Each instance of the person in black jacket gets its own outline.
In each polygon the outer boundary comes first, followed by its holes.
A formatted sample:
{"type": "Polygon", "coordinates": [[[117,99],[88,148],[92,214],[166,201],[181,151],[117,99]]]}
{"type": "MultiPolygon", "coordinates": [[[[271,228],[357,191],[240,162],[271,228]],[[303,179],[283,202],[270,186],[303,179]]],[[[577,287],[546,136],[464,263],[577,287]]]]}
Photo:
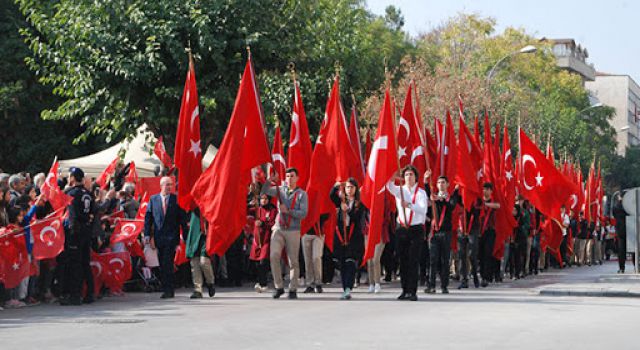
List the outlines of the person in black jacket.
{"type": "Polygon", "coordinates": [[[366,223],[368,211],[360,201],[358,185],[357,181],[353,178],[349,178],[344,185],[344,192],[341,188],[342,184],[338,183],[331,190],[330,197],[337,209],[337,229],[335,233],[333,254],[336,265],[341,271],[342,286],[344,291],[341,297],[342,301],[351,299],[351,291],[353,288],[356,271],[358,263],[362,256],[364,251],[364,230],[366,223]]]}
{"type": "Polygon", "coordinates": [[[626,242],[626,218],[627,214],[623,207],[622,202],[620,195],[617,195],[614,202],[613,211],[613,216],[615,220],[615,226],[618,244],[617,245],[617,253],[619,265],[618,273],[624,273],[625,271],[626,255],[627,251],[626,242]]]}

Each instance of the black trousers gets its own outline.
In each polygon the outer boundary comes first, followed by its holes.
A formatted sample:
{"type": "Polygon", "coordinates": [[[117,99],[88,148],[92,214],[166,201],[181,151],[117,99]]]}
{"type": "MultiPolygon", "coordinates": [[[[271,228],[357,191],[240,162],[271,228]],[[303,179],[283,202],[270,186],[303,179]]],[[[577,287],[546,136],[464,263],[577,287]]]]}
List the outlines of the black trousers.
{"type": "Polygon", "coordinates": [[[499,273],[499,263],[497,264],[498,268],[496,272],[496,260],[493,256],[493,250],[495,242],[496,237],[496,233],[493,229],[489,229],[484,232],[480,238],[479,242],[480,244],[480,273],[482,278],[487,281],[492,281],[496,274],[499,273]]]}
{"type": "Polygon", "coordinates": [[[422,225],[415,225],[408,228],[400,226],[396,229],[396,235],[398,248],[397,252],[400,260],[400,265],[401,285],[404,293],[416,294],[418,285],[419,275],[419,262],[421,245],[424,240],[424,229],[422,225]]]}
{"type": "Polygon", "coordinates": [[[270,263],[269,259],[265,259],[258,261],[254,261],[256,269],[256,273],[257,281],[261,287],[266,287],[268,283],[268,275],[270,264],[270,263]]]}
{"type": "Polygon", "coordinates": [[[340,270],[341,281],[343,290],[349,289],[352,290],[354,285],[357,268],[357,263],[355,259],[351,258],[341,258],[340,260],[334,259],[337,265],[340,270]]]}
{"type": "Polygon", "coordinates": [[[460,272],[462,281],[468,281],[469,277],[469,270],[471,266],[471,275],[473,279],[477,278],[478,266],[478,250],[479,246],[478,237],[479,235],[478,230],[473,230],[467,235],[463,235],[461,238],[459,252],[459,256],[461,263],[460,272]]]}
{"type": "MultiPolygon", "coordinates": [[[[81,226],[77,224],[73,231],[65,236],[65,245],[63,253],[62,286],[62,295],[76,299],[81,297],[82,285],[85,273],[84,263],[85,261],[90,275],[91,273],[89,262],[89,251],[84,255],[84,248],[89,249],[89,234],[90,236],[89,226],[81,226]]],[[[93,290],[93,283],[91,283],[90,289],[93,290]]]]}
{"type": "Polygon", "coordinates": [[[160,279],[162,284],[163,292],[170,294],[174,293],[174,262],[175,256],[176,246],[172,245],[160,245],[162,246],[157,246],[160,271],[160,279]]]}
{"type": "Polygon", "coordinates": [[[81,244],[81,263],[82,271],[83,283],[86,283],[86,296],[90,297],[94,296],[94,284],[93,275],[90,263],[91,249],[91,242],[88,238],[81,244]]]}
{"type": "Polygon", "coordinates": [[[624,271],[625,269],[626,257],[627,245],[626,238],[626,234],[624,235],[619,235],[618,238],[618,248],[617,253],[619,266],[619,270],[624,271]]]}
{"type": "Polygon", "coordinates": [[[429,284],[430,288],[435,288],[436,284],[436,274],[440,275],[441,286],[443,289],[448,287],[450,266],[451,238],[451,232],[435,232],[431,238],[430,243],[430,273],[429,284]]]}
{"type": "Polygon", "coordinates": [[[427,239],[426,239],[421,242],[420,257],[420,263],[419,261],[420,271],[419,275],[421,280],[427,281],[428,280],[430,265],[430,260],[429,243],[427,239]]]}
{"type": "Polygon", "coordinates": [[[526,261],[527,239],[526,233],[520,232],[516,232],[516,238],[514,246],[514,253],[515,273],[518,277],[524,275],[525,271],[524,272],[526,261]]]}

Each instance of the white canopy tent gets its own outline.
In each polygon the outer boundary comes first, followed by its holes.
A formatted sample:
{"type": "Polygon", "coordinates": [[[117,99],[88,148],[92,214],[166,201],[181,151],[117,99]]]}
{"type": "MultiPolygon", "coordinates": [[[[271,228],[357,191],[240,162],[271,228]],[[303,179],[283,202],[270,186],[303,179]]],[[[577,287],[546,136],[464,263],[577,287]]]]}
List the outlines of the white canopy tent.
{"type": "MultiPolygon", "coordinates": [[[[73,159],[64,160],[60,160],[60,169],[63,173],[73,166],[81,168],[87,176],[93,177],[97,177],[123,150],[124,154],[124,164],[134,161],[139,177],[151,177],[155,176],[155,168],[161,166],[161,162],[153,152],[153,145],[155,145],[156,139],[152,132],[148,130],[146,123],[138,128],[134,137],[131,141],[124,140],[106,149],[93,154],[73,159]]],[[[214,146],[209,145],[203,157],[203,168],[208,167],[218,150],[214,146]]]]}

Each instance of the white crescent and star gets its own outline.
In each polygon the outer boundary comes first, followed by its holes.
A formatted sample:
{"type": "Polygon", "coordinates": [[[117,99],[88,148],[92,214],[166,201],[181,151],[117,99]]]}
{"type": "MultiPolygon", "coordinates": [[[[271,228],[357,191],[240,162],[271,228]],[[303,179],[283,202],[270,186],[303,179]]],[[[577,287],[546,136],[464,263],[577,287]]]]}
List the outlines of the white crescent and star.
{"type": "Polygon", "coordinates": [[[53,242],[57,237],[57,231],[60,225],[60,223],[59,219],[53,221],[47,226],[42,229],[39,236],[42,242],[46,242],[47,246],[53,246],[53,242]],[[53,238],[50,240],[45,240],[44,235],[44,234],[48,232],[53,232],[53,238]]]}
{"type": "Polygon", "coordinates": [[[300,136],[300,132],[299,115],[294,111],[292,115],[292,124],[294,125],[295,129],[295,135],[292,141],[288,147],[292,147],[299,143],[300,136]]]}
{"type": "Polygon", "coordinates": [[[408,121],[402,117],[401,117],[399,122],[399,126],[401,126],[405,128],[407,137],[405,138],[408,139],[409,139],[410,133],[410,127],[408,121]]]}
{"type": "MultiPolygon", "coordinates": [[[[523,186],[524,186],[526,190],[530,191],[531,190],[535,187],[541,187],[543,186],[542,181],[545,177],[542,177],[540,172],[538,171],[536,177],[535,175],[536,184],[533,186],[529,185],[526,181],[526,176],[523,176],[523,186]]],[[[537,165],[534,158],[530,155],[525,153],[522,157],[522,165],[524,174],[522,175],[526,175],[526,171],[525,171],[527,163],[531,162],[536,170],[537,170],[537,165]]]]}
{"type": "Polygon", "coordinates": [[[102,273],[103,268],[101,263],[95,261],[91,261],[93,262],[90,262],[90,266],[96,266],[98,271],[96,275],[96,277],[100,276],[102,273]]]}

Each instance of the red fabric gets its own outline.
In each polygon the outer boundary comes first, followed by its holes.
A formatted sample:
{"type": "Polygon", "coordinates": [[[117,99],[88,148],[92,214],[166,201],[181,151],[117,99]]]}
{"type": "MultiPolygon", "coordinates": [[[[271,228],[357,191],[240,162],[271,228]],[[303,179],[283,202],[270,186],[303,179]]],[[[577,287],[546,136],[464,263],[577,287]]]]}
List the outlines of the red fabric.
{"type": "Polygon", "coordinates": [[[0,228],[0,278],[7,289],[15,288],[26,278],[30,276],[31,270],[31,265],[29,262],[24,235],[24,233],[20,234],[15,231],[16,227],[11,225],[4,228],[0,228]]]}
{"type": "Polygon", "coordinates": [[[364,163],[362,153],[361,140],[359,126],[356,113],[355,106],[353,106],[351,112],[351,116],[349,126],[349,136],[356,159],[360,167],[357,169],[355,178],[360,185],[364,180],[364,176],[365,172],[364,167],[364,163]]]}
{"type": "Polygon", "coordinates": [[[105,189],[107,188],[109,183],[108,180],[114,173],[117,165],[120,160],[120,159],[117,155],[116,157],[105,169],[98,177],[95,182],[102,188],[105,189]]]}
{"type": "Polygon", "coordinates": [[[94,277],[96,276],[109,288],[115,290],[120,290],[126,281],[131,277],[132,271],[130,256],[129,251],[115,253],[113,252],[98,254],[93,254],[92,259],[92,267],[95,267],[97,271],[94,270],[94,277]]]}
{"type": "Polygon", "coordinates": [[[145,192],[140,202],[140,206],[137,214],[136,217],[137,220],[144,220],[146,213],[150,197],[149,193],[145,192]]]}
{"type": "Polygon", "coordinates": [[[71,197],[67,195],[59,188],[57,183],[58,179],[59,165],[57,159],[52,165],[46,178],[43,184],[40,189],[42,194],[46,200],[48,200],[52,207],[53,207],[54,211],[67,206],[71,203],[72,199],[71,197]]]}
{"type": "Polygon", "coordinates": [[[562,257],[560,253],[560,246],[563,240],[563,236],[561,226],[559,222],[554,219],[547,218],[542,225],[542,229],[545,234],[546,238],[546,246],[552,254],[553,254],[562,268],[563,262],[562,257]]]}
{"type": "MultiPolygon", "coordinates": [[[[139,190],[138,193],[146,193],[150,196],[157,194],[161,192],[160,183],[162,176],[155,177],[140,178],[139,190]]],[[[175,181],[175,177],[171,176],[172,180],[175,181]]]]}
{"type": "Polygon", "coordinates": [[[142,231],[144,227],[144,220],[118,219],[116,222],[113,232],[110,239],[110,244],[112,245],[119,242],[123,242],[128,243],[134,241],[139,236],[142,231]]]}
{"type": "Polygon", "coordinates": [[[132,257],[143,257],[144,259],[144,251],[141,244],[139,240],[136,239],[131,241],[126,244],[126,247],[132,257]]]}
{"type": "Polygon", "coordinates": [[[129,182],[137,185],[138,183],[138,179],[139,179],[135,164],[133,161],[130,164],[129,170],[126,177],[125,178],[125,182],[129,182]]]}
{"type": "Polygon", "coordinates": [[[178,169],[178,187],[177,196],[179,206],[185,210],[190,210],[194,208],[194,202],[191,194],[191,190],[202,173],[202,148],[200,136],[200,117],[195,72],[193,61],[190,56],[189,61],[189,68],[185,82],[177,130],[174,155],[176,168],[178,169]]]}
{"type": "Polygon", "coordinates": [[[567,180],[543,154],[521,129],[519,133],[520,137],[521,164],[523,187],[523,196],[529,200],[533,206],[546,216],[559,220],[560,218],[560,208],[575,191],[572,190],[573,184],[567,180]]]}
{"type": "Polygon", "coordinates": [[[163,163],[164,167],[168,169],[172,167],[173,165],[172,159],[166,151],[162,136],[160,136],[157,140],[155,145],[154,146],[154,153],[160,160],[163,163]]]}
{"type": "Polygon", "coordinates": [[[436,178],[443,175],[447,177],[452,185],[455,183],[457,149],[457,142],[450,114],[447,110],[446,124],[443,130],[440,138],[440,142],[438,150],[438,155],[435,168],[436,170],[436,178]]]}
{"type": "Polygon", "coordinates": [[[437,156],[437,144],[435,140],[427,128],[425,128],[425,144],[427,155],[428,169],[435,169],[435,163],[437,156]]]}
{"type": "Polygon", "coordinates": [[[295,94],[290,133],[289,137],[288,162],[289,166],[297,169],[299,173],[298,186],[302,188],[306,188],[308,183],[312,150],[310,137],[306,115],[299,87],[297,83],[294,83],[295,89],[295,94]]]}
{"type": "Polygon", "coordinates": [[[420,124],[415,109],[413,101],[412,85],[410,84],[407,91],[403,110],[398,127],[397,134],[399,164],[401,168],[410,164],[417,168],[418,172],[418,181],[420,186],[423,186],[423,178],[422,174],[427,170],[427,164],[421,134],[420,124]]]}
{"type": "Polygon", "coordinates": [[[360,166],[353,150],[348,134],[339,94],[339,80],[336,76],[327,104],[325,115],[315,147],[312,155],[309,181],[306,190],[308,197],[308,214],[302,222],[302,235],[318,225],[322,214],[329,214],[329,220],[323,224],[322,232],[325,236],[325,243],[329,249],[333,250],[333,233],[335,229],[335,224],[330,226],[326,223],[335,222],[336,209],[328,195],[336,181],[344,182],[351,176],[355,177],[360,166]]]}
{"type": "Polygon", "coordinates": [[[481,188],[479,181],[482,170],[482,157],[479,149],[473,137],[469,131],[462,117],[459,121],[459,138],[457,159],[458,167],[456,174],[455,181],[460,185],[465,209],[469,211],[475,201],[482,196],[481,188]]]}
{"type": "Polygon", "coordinates": [[[58,215],[40,220],[31,225],[31,234],[34,241],[32,253],[35,259],[40,260],[51,258],[54,258],[60,254],[64,248],[65,236],[62,224],[61,211],[58,215]]]}
{"type": "Polygon", "coordinates": [[[285,160],[284,150],[283,150],[281,134],[280,128],[278,125],[275,132],[273,144],[271,152],[272,160],[271,174],[277,173],[280,179],[284,180],[285,175],[285,171],[287,167],[285,160]]]}
{"type": "Polygon", "coordinates": [[[179,244],[176,248],[176,252],[174,258],[174,264],[175,266],[179,266],[189,262],[189,260],[186,256],[186,245],[183,239],[181,237],[179,244]]]}
{"type": "Polygon", "coordinates": [[[368,162],[367,173],[362,190],[362,202],[370,211],[369,237],[362,262],[363,264],[373,257],[375,247],[381,240],[385,211],[385,199],[386,185],[396,172],[398,167],[398,162],[394,126],[394,122],[390,106],[390,100],[388,89],[385,93],[384,101],[380,112],[379,123],[371,154],[368,162]]]}
{"type": "Polygon", "coordinates": [[[203,216],[210,224],[207,237],[206,248],[208,253],[222,255],[239,235],[244,227],[246,219],[246,201],[247,189],[251,181],[251,169],[271,161],[271,156],[265,133],[263,113],[250,58],[246,64],[244,73],[241,81],[232,115],[225,135],[219,150],[211,165],[196,183],[192,191],[194,199],[200,208],[203,216]]]}
{"type": "Polygon", "coordinates": [[[270,251],[270,243],[271,229],[275,223],[275,219],[277,215],[277,209],[275,206],[268,209],[261,207],[256,209],[255,220],[259,220],[263,224],[259,226],[254,225],[252,232],[253,234],[253,241],[250,253],[250,260],[258,261],[270,258],[269,257],[270,251]]]}

